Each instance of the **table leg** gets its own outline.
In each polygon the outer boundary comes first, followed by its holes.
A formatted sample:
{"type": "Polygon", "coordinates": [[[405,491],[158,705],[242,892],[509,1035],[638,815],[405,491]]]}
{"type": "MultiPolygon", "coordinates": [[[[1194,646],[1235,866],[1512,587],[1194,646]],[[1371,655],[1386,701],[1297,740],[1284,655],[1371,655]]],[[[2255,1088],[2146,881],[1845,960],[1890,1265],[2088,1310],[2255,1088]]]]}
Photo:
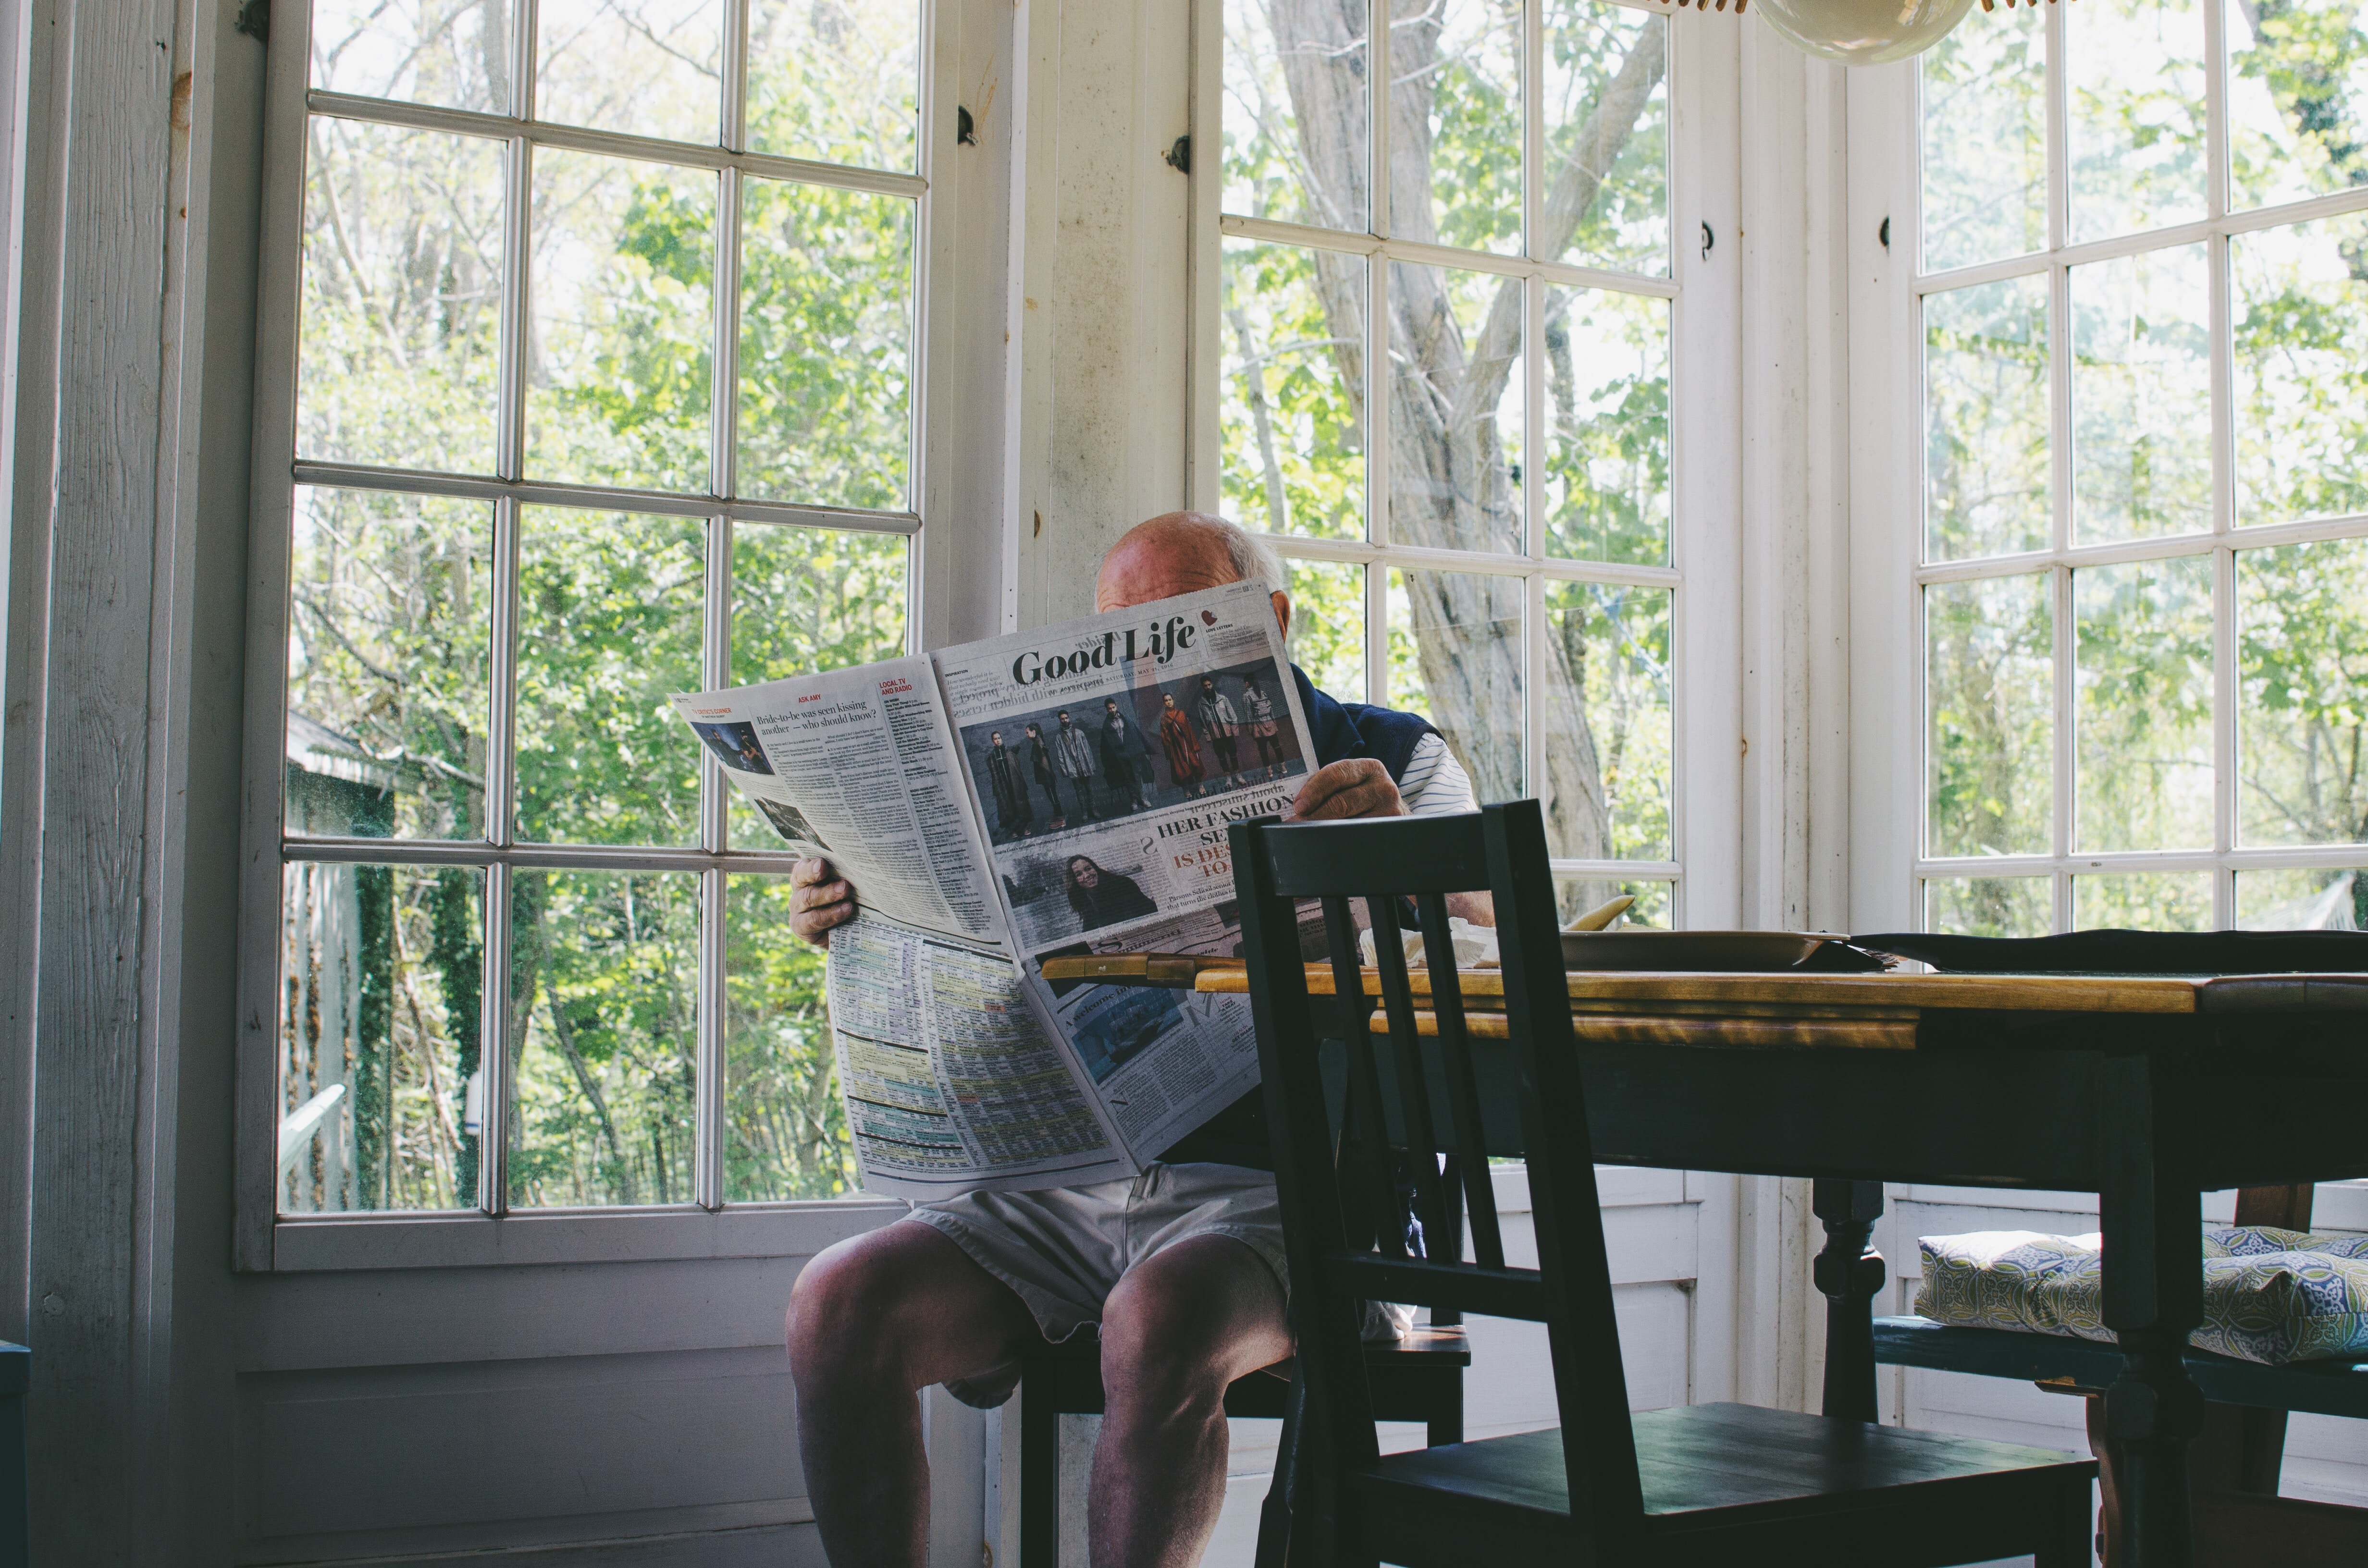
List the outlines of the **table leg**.
{"type": "Polygon", "coordinates": [[[2120,1559],[2123,1568],[2194,1568],[2189,1448],[2203,1426],[2205,1402],[2185,1369],[2184,1352],[2203,1316],[2201,1193],[2179,1172],[2175,1134],[2157,1124],[2156,1067],[2134,1055],[2108,1062],[2107,1180],[2100,1195],[2103,1253],[2102,1316],[2122,1347],[2125,1365],[2106,1395],[2106,1430],[2117,1456],[2120,1559]]]}
{"type": "Polygon", "coordinates": [[[1873,1303],[1886,1281],[1884,1260],[1871,1245],[1873,1229],[1884,1211],[1883,1186],[1880,1182],[1818,1179],[1813,1185],[1813,1210],[1825,1226],[1826,1244],[1813,1264],[1813,1282],[1828,1301],[1822,1409],[1826,1416],[1871,1423],[1880,1419],[1872,1327],[1873,1303]]]}

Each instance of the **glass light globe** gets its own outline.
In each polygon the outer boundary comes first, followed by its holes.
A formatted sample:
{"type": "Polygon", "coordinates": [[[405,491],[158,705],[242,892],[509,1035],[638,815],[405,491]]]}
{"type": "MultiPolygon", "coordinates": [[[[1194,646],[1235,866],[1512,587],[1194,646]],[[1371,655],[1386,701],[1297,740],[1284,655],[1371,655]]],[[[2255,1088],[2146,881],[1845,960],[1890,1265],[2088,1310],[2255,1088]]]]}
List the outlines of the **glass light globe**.
{"type": "Polygon", "coordinates": [[[1908,58],[1932,46],[1957,26],[1971,7],[1972,0],[1757,0],[1752,7],[1781,38],[1807,53],[1853,65],[1881,64],[1908,58]]]}

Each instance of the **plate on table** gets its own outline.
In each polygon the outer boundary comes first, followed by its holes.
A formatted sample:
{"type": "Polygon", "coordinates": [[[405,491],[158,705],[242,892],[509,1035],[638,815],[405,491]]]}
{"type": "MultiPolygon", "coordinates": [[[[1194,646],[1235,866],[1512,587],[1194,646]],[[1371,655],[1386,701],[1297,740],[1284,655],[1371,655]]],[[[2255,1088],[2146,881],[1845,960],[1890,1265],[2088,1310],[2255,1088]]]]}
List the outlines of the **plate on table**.
{"type": "Polygon", "coordinates": [[[1745,930],[1669,930],[1622,927],[1599,932],[1565,931],[1560,935],[1565,967],[1577,971],[1719,971],[1763,972],[1792,970],[1834,937],[1816,934],[1745,930]]]}

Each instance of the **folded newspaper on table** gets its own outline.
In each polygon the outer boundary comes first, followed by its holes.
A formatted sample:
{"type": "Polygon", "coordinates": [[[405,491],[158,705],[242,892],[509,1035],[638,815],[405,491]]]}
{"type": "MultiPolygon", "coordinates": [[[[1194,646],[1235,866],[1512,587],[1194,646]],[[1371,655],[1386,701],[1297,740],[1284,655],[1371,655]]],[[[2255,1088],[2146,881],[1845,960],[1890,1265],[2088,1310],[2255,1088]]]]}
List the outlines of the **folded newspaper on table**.
{"type": "Polygon", "coordinates": [[[830,933],[826,993],[848,1118],[868,1189],[906,1197],[1075,1185],[1128,1176],[1258,1082],[1257,1052],[1247,997],[1044,980],[1044,959],[1121,950],[1235,956],[1241,943],[1225,830],[1234,821],[1284,812],[1313,765],[1314,749],[1263,584],[1246,583],[929,654],[674,700],[741,790],[798,853],[826,856],[857,890],[858,917],[830,933]]]}

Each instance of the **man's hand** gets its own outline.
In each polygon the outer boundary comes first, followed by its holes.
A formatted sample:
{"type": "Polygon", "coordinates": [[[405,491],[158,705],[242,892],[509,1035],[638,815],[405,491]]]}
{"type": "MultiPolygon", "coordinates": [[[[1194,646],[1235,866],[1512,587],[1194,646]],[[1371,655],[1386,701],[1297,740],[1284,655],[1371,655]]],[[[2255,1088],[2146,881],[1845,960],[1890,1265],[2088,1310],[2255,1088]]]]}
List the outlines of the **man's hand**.
{"type": "Polygon", "coordinates": [[[1405,815],[1406,808],[1397,788],[1381,760],[1371,758],[1352,758],[1326,766],[1313,774],[1296,796],[1285,822],[1313,822],[1405,815]]]}
{"type": "Polygon", "coordinates": [[[792,869],[791,931],[798,937],[819,947],[828,948],[828,930],[851,919],[856,912],[851,885],[838,876],[829,860],[810,858],[798,862],[792,869]]]}

